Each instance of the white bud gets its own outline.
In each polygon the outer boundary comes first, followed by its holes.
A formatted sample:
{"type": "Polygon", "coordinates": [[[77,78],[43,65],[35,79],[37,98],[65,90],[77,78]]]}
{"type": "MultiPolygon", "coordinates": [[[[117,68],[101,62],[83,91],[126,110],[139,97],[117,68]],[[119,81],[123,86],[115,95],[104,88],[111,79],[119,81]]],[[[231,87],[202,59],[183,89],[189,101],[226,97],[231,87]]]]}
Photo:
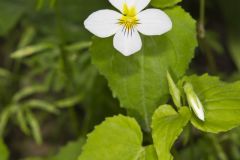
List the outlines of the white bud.
{"type": "Polygon", "coordinates": [[[184,90],[186,94],[188,102],[189,105],[195,114],[199,119],[203,121],[205,120],[204,109],[202,104],[198,97],[194,91],[192,85],[190,83],[186,83],[184,86],[184,90]]]}

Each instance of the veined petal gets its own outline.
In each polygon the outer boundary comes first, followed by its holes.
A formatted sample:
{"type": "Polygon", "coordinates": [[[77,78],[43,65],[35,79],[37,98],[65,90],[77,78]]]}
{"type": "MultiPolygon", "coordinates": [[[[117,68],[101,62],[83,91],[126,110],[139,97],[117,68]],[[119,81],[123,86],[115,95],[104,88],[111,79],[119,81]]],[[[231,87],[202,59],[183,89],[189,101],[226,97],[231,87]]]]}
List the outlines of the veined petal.
{"type": "Polygon", "coordinates": [[[139,23],[141,24],[137,25],[137,30],[143,34],[146,35],[160,35],[165,33],[171,30],[172,28],[172,22],[168,15],[162,11],[158,9],[148,9],[143,11],[138,14],[139,23]]]}
{"type": "Polygon", "coordinates": [[[142,45],[141,37],[140,36],[136,29],[132,29],[132,31],[124,31],[124,28],[123,28],[119,30],[114,37],[114,48],[116,49],[124,55],[127,56],[129,56],[137,52],[141,49],[142,45]]]}
{"type": "Polygon", "coordinates": [[[116,8],[120,11],[122,12],[123,11],[123,7],[125,3],[125,0],[109,0],[110,3],[116,8]]]}
{"type": "Polygon", "coordinates": [[[99,37],[104,38],[111,36],[117,32],[121,26],[118,23],[118,22],[122,15],[119,13],[115,11],[106,9],[107,10],[100,10],[93,13],[85,20],[84,24],[85,28],[89,30],[90,32],[99,37]]]}
{"type": "Polygon", "coordinates": [[[120,11],[123,12],[124,5],[126,4],[129,8],[134,7],[136,8],[137,13],[144,9],[149,4],[151,0],[109,0],[110,3],[116,8],[120,11]]]}
{"type": "Polygon", "coordinates": [[[147,7],[151,0],[134,0],[138,2],[135,2],[136,8],[138,13],[139,12],[143,10],[143,9],[147,7]]]}

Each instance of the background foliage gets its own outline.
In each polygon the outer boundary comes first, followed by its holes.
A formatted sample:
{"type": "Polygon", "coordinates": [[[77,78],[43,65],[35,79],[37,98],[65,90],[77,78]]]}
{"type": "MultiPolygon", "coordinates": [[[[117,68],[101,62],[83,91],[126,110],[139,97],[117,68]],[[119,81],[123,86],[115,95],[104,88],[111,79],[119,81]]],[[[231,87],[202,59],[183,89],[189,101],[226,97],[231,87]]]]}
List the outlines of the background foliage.
{"type": "MultiPolygon", "coordinates": [[[[84,149],[95,147],[92,141],[100,141],[96,144],[103,145],[107,143],[98,136],[110,135],[114,132],[120,133],[124,131],[121,139],[111,137],[114,141],[108,146],[113,146],[117,143],[126,146],[133,145],[131,152],[122,150],[123,154],[129,154],[129,159],[137,156],[142,159],[156,159],[162,153],[167,151],[153,149],[152,140],[157,146],[161,138],[158,128],[164,128],[164,123],[157,123],[169,118],[181,128],[187,125],[171,152],[177,160],[194,159],[210,160],[215,159],[225,160],[230,159],[240,159],[240,129],[236,128],[228,132],[217,134],[203,133],[186,123],[190,118],[185,108],[180,111],[181,115],[176,115],[175,111],[165,105],[167,113],[166,117],[158,116],[162,111],[156,104],[172,103],[169,99],[166,71],[169,67],[175,80],[181,78],[188,67],[187,75],[208,73],[217,76],[226,81],[231,82],[239,79],[240,61],[240,29],[239,10],[240,2],[236,0],[208,0],[204,6],[206,13],[205,20],[199,15],[201,0],[184,0],[179,4],[183,9],[179,7],[168,7],[176,4],[179,0],[166,1],[153,0],[152,5],[164,9],[172,19],[175,27],[172,32],[163,36],[151,38],[143,37],[146,51],[127,59],[116,52],[113,70],[109,71],[108,54],[116,51],[110,46],[104,46],[110,52],[103,52],[101,48],[112,39],[106,39],[101,41],[97,38],[91,39],[91,35],[83,28],[83,22],[90,13],[99,9],[111,7],[107,0],[0,0],[0,136],[0,160],[12,159],[35,160],[77,160],[82,151],[82,147],[86,140],[86,134],[92,131],[97,124],[95,132],[90,134],[84,149]],[[140,68],[140,74],[132,74],[122,82],[123,73],[131,62],[131,71],[135,72],[140,68]],[[126,99],[122,84],[134,95],[136,99],[126,99]],[[157,50],[169,50],[165,55],[157,55],[157,50]],[[112,120],[120,125],[110,131],[112,120]],[[137,116],[137,121],[132,118],[127,118],[118,114],[127,115],[137,116]],[[194,27],[195,23],[191,16],[198,22],[197,32],[194,27]],[[146,100],[151,99],[146,104],[141,101],[143,96],[146,100]],[[149,134],[150,127],[153,131],[153,140],[149,134]],[[161,45],[154,48],[152,41],[161,45]],[[182,47],[179,42],[184,42],[188,45],[182,47]],[[146,64],[150,64],[156,68],[153,70],[146,64]],[[118,64],[127,64],[119,69],[118,64]],[[205,29],[201,28],[203,21],[205,22],[205,29]],[[198,34],[198,48],[195,40],[198,34]],[[161,61],[161,65],[156,64],[157,60],[161,61]],[[144,86],[144,92],[138,86],[144,86]],[[192,26],[184,29],[183,25],[192,26]],[[159,81],[158,85],[151,82],[159,81]],[[128,136],[132,137],[129,144],[128,136]],[[153,120],[150,118],[154,112],[153,120]],[[141,79],[144,72],[145,78],[141,79]],[[112,117],[104,121],[106,117],[112,117]],[[148,93],[153,94],[150,98],[148,93]],[[186,54],[179,54],[186,51],[186,54]],[[172,50],[173,46],[177,50],[172,50]],[[135,95],[136,91],[140,95],[135,95]],[[151,54],[146,52],[150,50],[151,54]]],[[[209,111],[214,107],[223,109],[225,120],[215,112],[207,112],[207,119],[212,118],[219,125],[208,123],[204,125],[198,123],[197,119],[191,118],[192,124],[201,130],[214,132],[225,131],[238,125],[239,120],[237,107],[239,103],[239,82],[228,84],[208,75],[204,75],[199,78],[195,76],[185,76],[184,80],[192,82],[195,87],[197,93],[201,93],[200,99],[205,102],[209,111]],[[214,90],[205,93],[200,90],[207,90],[201,86],[211,87],[210,84],[227,87],[218,91],[214,90]],[[218,105],[214,104],[212,94],[218,94],[218,105]],[[226,103],[231,104],[230,109],[226,107],[226,103]],[[236,116],[231,119],[232,113],[236,116]]],[[[178,135],[171,135],[171,139],[163,140],[168,151],[178,135]]],[[[84,152],[80,160],[98,159],[91,153],[84,152]]],[[[170,126],[169,130],[175,130],[177,126],[170,126]]],[[[109,152],[102,148],[102,154],[109,152]]],[[[170,153],[163,156],[171,157],[170,153]]],[[[112,150],[113,155],[117,152],[112,150]]]]}

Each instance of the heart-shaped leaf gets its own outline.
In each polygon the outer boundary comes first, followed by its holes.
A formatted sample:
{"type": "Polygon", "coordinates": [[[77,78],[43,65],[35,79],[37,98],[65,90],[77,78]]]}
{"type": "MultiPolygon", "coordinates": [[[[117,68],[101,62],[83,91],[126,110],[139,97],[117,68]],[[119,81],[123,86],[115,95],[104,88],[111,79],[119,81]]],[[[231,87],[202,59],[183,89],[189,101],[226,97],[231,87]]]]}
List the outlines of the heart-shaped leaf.
{"type": "Polygon", "coordinates": [[[95,37],[93,40],[93,44],[91,48],[91,53],[93,62],[99,70],[107,79],[114,95],[118,97],[122,106],[138,114],[144,122],[145,126],[150,127],[151,117],[154,111],[159,105],[164,104],[169,93],[166,76],[167,70],[171,70],[174,75],[178,78],[184,74],[194,54],[194,50],[197,43],[196,41],[195,22],[183,9],[179,7],[168,9],[164,11],[171,17],[173,23],[173,29],[165,35],[150,37],[142,36],[143,46],[141,51],[129,57],[126,57],[122,55],[113,48],[112,38],[101,39],[95,37]]]}
{"type": "Polygon", "coordinates": [[[144,149],[142,146],[142,133],[140,128],[135,119],[120,115],[108,119],[98,126],[95,129],[92,133],[88,135],[88,139],[86,144],[83,149],[83,151],[79,159],[80,160],[136,160],[141,156],[144,149]]]}

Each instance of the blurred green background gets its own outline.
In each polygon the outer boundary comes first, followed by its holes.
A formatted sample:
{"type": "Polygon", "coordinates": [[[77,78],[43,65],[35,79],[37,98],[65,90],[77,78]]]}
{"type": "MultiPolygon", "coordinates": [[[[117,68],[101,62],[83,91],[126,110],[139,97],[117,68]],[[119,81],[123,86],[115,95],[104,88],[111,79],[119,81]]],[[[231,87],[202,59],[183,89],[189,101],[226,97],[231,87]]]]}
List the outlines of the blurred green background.
{"type": "MultiPolygon", "coordinates": [[[[89,132],[106,117],[121,113],[125,114],[124,110],[119,108],[119,102],[113,96],[104,77],[100,76],[96,68],[92,65],[88,49],[91,44],[91,34],[84,29],[83,22],[89,14],[96,10],[111,7],[107,0],[0,0],[0,137],[0,160],[16,160],[20,159],[31,160],[75,160],[80,153],[87,133],[89,132]]],[[[199,20],[197,32],[199,33],[199,46],[195,51],[195,57],[192,62],[188,73],[194,73],[201,74],[207,72],[211,74],[220,76],[223,80],[230,81],[239,80],[240,76],[240,0],[207,0],[204,6],[205,14],[205,29],[201,29],[200,10],[200,0],[184,0],[179,4],[195,18],[193,19],[199,20]]],[[[216,135],[210,134],[203,134],[188,126],[174,147],[173,152],[177,160],[228,160],[240,160],[240,127],[229,132],[216,135]]]]}

